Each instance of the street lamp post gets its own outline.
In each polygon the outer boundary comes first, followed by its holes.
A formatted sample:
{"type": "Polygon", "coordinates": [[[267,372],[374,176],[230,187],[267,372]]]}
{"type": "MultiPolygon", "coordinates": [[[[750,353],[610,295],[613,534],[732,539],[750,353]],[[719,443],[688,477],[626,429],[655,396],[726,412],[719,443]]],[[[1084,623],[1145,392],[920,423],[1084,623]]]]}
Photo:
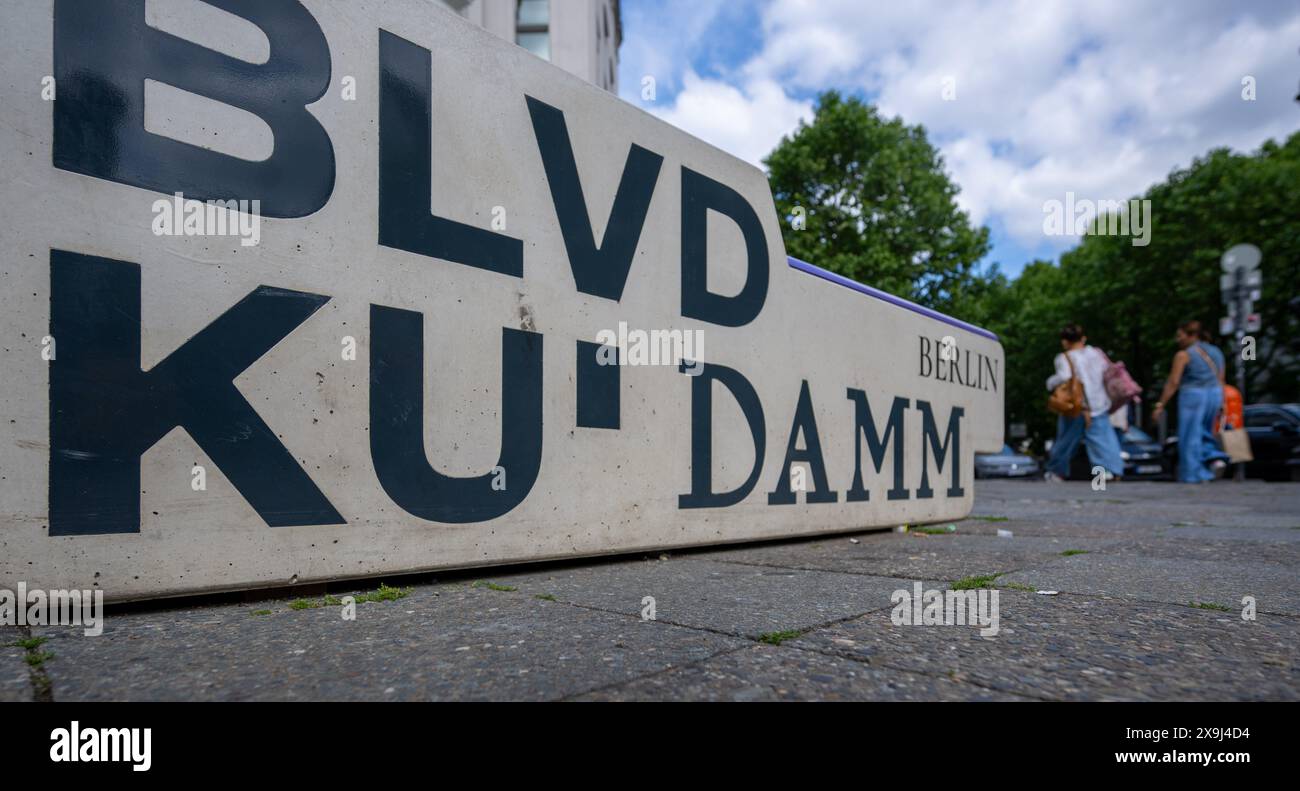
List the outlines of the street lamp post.
{"type": "MultiPolygon", "coordinates": [[[[1235,352],[1238,356],[1236,367],[1236,386],[1241,396],[1243,407],[1246,402],[1246,385],[1244,359],[1241,355],[1244,341],[1248,333],[1258,332],[1261,326],[1261,316],[1254,311],[1254,303],[1261,298],[1262,274],[1258,269],[1262,256],[1261,251],[1252,244],[1239,244],[1226,251],[1221,258],[1222,274],[1220,283],[1223,300],[1228,309],[1228,315],[1220,320],[1220,334],[1226,336],[1231,335],[1235,337],[1235,352]]],[[[1241,482],[1245,476],[1245,463],[1237,463],[1234,479],[1241,482]]],[[[1235,430],[1244,430],[1244,426],[1235,426],[1235,430]]]]}

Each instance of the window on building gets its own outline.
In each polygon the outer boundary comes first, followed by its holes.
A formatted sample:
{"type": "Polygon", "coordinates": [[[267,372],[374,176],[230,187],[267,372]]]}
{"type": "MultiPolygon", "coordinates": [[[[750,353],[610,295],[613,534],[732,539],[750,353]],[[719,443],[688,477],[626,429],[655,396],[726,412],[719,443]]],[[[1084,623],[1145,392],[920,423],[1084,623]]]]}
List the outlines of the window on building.
{"type": "Polygon", "coordinates": [[[549,0],[519,0],[517,10],[516,42],[534,54],[546,60],[550,60],[549,19],[549,0]]]}

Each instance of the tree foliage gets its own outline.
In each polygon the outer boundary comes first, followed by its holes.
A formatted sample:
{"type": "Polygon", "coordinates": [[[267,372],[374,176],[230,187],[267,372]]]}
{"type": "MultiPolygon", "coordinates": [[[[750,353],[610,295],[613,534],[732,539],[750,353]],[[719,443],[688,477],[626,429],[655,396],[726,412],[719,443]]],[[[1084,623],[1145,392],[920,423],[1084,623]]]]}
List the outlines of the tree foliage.
{"type": "Polygon", "coordinates": [[[958,189],[944,172],[942,158],[927,139],[923,128],[881,118],[875,107],[832,91],[820,95],[812,123],[800,125],[793,134],[784,138],[766,160],[778,213],[785,219],[783,234],[788,254],[832,271],[941,310],[950,310],[979,286],[976,265],[989,250],[988,229],[971,227],[968,216],[955,205],[958,189]],[[798,209],[805,211],[806,227],[798,230],[794,221],[798,209]]]}
{"type": "Polygon", "coordinates": [[[1015,281],[995,283],[975,307],[973,318],[1001,335],[1008,358],[1007,406],[1012,419],[1025,421],[1039,438],[1052,435],[1054,418],[1041,409],[1052,358],[1059,350],[1055,332],[1067,321],[1082,323],[1092,342],[1125,363],[1153,400],[1177,348],[1173,332],[1180,322],[1195,319],[1213,331],[1225,310],[1220,298],[1220,256],[1235,244],[1252,242],[1262,250],[1263,299],[1255,305],[1262,318],[1262,330],[1255,334],[1257,360],[1244,362],[1233,338],[1220,340],[1233,378],[1237,365],[1245,365],[1248,401],[1300,401],[1300,308],[1295,285],[1300,281],[1300,132],[1281,145],[1271,141],[1249,156],[1217,148],[1150,188],[1142,197],[1151,201],[1153,229],[1149,246],[1133,246],[1129,237],[1089,235],[1078,246],[1062,255],[1059,266],[1043,262],[1031,263],[1015,281]]]}
{"type": "MultiPolygon", "coordinates": [[[[788,254],[997,331],[1007,356],[1006,399],[1009,421],[1024,422],[1038,440],[1053,435],[1055,420],[1045,409],[1045,382],[1058,349],[1057,332],[1068,321],[1083,324],[1092,342],[1124,362],[1152,399],[1163,381],[1176,348],[1173,336],[1177,324],[1194,318],[1213,330],[1224,311],[1219,293],[1220,255],[1232,245],[1251,242],[1263,251],[1262,331],[1256,334],[1258,358],[1246,364],[1248,402],[1300,400],[1300,304],[1295,291],[1300,278],[1300,132],[1281,144],[1269,141],[1252,155],[1214,149],[1139,196],[1151,200],[1152,234],[1149,246],[1134,246],[1130,236],[1088,235],[1058,263],[1032,261],[1014,280],[977,265],[989,249],[987,228],[974,228],[954,200],[958,192],[922,127],[885,119],[864,102],[829,91],[818,98],[814,120],[783,139],[766,161],[788,254]],[[797,230],[793,221],[799,206],[806,212],[806,228],[797,230]]],[[[1233,376],[1242,355],[1230,338],[1222,344],[1233,376]]]]}

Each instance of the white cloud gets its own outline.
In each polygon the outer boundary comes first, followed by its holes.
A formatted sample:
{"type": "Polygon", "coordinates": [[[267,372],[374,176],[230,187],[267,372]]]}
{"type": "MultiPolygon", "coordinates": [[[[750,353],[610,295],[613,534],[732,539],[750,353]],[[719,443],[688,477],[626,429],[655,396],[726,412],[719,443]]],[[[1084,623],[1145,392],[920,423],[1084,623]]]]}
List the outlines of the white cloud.
{"type": "Polygon", "coordinates": [[[895,3],[854,0],[770,0],[761,13],[762,41],[756,55],[717,78],[704,79],[680,65],[682,91],[658,115],[754,163],[809,113],[808,103],[794,99],[832,87],[865,94],[887,115],[925,125],[962,190],[959,200],[977,222],[999,222],[1016,242],[1029,249],[1042,245],[1042,205],[1069,192],[1093,199],[1126,199],[1216,146],[1250,151],[1270,137],[1279,139],[1300,128],[1300,109],[1294,101],[1300,74],[1300,6],[1292,0],[1262,0],[1247,5],[1195,0],[1174,3],[1098,0],[1085,4],[1053,0],[992,0],[959,4],[935,0],[895,3]],[[1241,100],[1241,79],[1253,75],[1259,93],[1254,103],[1241,100]],[[957,101],[942,100],[943,78],[956,78],[957,101]]]}
{"type": "Polygon", "coordinates": [[[641,104],[640,96],[643,77],[649,76],[655,80],[657,93],[672,94],[680,88],[683,75],[689,64],[692,53],[702,45],[709,30],[728,9],[724,0],[653,0],[649,3],[623,3],[621,13],[623,18],[624,40],[619,53],[620,94],[631,103],[641,104]]]}
{"type": "Polygon", "coordinates": [[[717,80],[704,79],[689,70],[684,76],[683,87],[672,106],[663,110],[651,109],[654,113],[670,123],[738,157],[761,167],[761,161],[775,146],[783,135],[788,133],[802,120],[811,120],[812,102],[792,100],[773,80],[751,79],[739,87],[717,80]]]}

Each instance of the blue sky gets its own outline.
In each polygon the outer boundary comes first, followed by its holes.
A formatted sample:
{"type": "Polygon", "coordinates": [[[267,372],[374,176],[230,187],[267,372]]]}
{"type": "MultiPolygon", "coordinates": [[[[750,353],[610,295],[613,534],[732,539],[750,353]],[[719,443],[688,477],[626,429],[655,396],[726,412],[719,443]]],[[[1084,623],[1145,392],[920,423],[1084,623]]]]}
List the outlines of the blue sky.
{"type": "Polygon", "coordinates": [[[622,0],[624,40],[619,75],[621,97],[754,164],[808,117],[819,91],[834,88],[874,101],[885,114],[924,125],[962,192],[959,201],[975,222],[989,226],[994,248],[986,260],[1013,275],[1034,258],[1054,259],[1079,240],[1043,234],[1044,203],[1073,193],[1080,199],[1124,201],[1215,146],[1250,152],[1269,138],[1281,139],[1300,128],[1300,3],[1295,0],[1164,0],[1092,0],[1086,4],[1052,0],[890,0],[622,0]],[[653,101],[642,98],[647,76],[655,80],[653,101]],[[1243,99],[1244,79],[1254,88],[1254,100],[1243,99]]]}

